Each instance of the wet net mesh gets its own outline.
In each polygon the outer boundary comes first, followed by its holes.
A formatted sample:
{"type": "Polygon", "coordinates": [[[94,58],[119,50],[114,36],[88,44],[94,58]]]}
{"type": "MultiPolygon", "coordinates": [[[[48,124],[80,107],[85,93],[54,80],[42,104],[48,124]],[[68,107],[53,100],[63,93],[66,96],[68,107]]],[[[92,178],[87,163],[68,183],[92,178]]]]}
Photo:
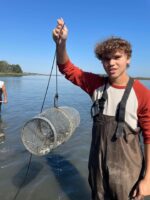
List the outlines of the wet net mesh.
{"type": "Polygon", "coordinates": [[[27,122],[24,126],[22,130],[22,141],[25,146],[27,150],[36,155],[44,155],[48,153],[59,145],[63,143],[68,140],[78,126],[80,122],[80,117],[79,113],[76,109],[68,107],[61,107],[57,108],[51,108],[46,110],[33,118],[27,122]]]}

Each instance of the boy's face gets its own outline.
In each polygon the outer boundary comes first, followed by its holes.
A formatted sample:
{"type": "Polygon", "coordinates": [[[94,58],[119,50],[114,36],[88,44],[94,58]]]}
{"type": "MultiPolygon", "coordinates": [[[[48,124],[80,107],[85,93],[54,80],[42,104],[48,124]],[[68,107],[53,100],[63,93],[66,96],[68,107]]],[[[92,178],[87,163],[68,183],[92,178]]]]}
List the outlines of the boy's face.
{"type": "Polygon", "coordinates": [[[109,77],[112,81],[118,78],[121,79],[122,77],[122,79],[126,76],[127,64],[128,66],[130,62],[130,58],[128,58],[126,54],[122,51],[119,50],[117,51],[113,54],[110,56],[111,55],[107,55],[102,59],[102,63],[103,65],[105,70],[109,77]]]}

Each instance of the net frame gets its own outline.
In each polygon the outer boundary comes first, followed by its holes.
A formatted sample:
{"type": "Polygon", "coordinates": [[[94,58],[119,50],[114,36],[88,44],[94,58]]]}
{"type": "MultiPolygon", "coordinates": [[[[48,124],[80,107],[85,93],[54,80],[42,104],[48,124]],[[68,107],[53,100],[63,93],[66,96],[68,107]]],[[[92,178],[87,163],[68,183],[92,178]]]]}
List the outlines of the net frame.
{"type": "MultiPolygon", "coordinates": [[[[25,123],[22,129],[21,138],[24,145],[28,151],[35,155],[40,156],[48,154],[54,147],[55,149],[57,138],[57,136],[56,131],[52,123],[47,119],[41,116],[37,116],[35,117],[34,117],[30,120],[25,123]],[[52,132],[52,133],[54,136],[54,140],[52,145],[47,145],[46,143],[48,139],[47,135],[45,135],[45,138],[42,144],[42,141],[40,146],[38,146],[36,141],[35,144],[33,143],[35,142],[27,141],[26,138],[27,132],[25,131],[24,130],[29,126],[27,125],[33,122],[33,125],[35,120],[45,121],[44,122],[44,123],[46,122],[49,127],[49,128],[52,132]],[[36,147],[32,148],[31,146],[32,145],[36,147]],[[30,142],[31,145],[29,145],[30,142]]],[[[35,136],[35,140],[33,138],[33,141],[35,141],[37,140],[37,135],[38,135],[37,133],[32,135],[35,136]]]]}

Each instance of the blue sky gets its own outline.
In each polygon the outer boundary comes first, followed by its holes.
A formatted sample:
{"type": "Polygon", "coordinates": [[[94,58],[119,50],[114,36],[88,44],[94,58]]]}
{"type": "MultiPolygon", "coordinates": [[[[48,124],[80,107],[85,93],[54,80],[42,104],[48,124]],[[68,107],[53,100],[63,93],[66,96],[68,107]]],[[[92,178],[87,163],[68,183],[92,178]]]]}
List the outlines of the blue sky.
{"type": "Polygon", "coordinates": [[[124,1],[118,0],[60,0],[53,1],[49,0],[0,0],[0,60],[5,60],[11,64],[19,64],[22,68],[24,72],[30,72],[49,73],[51,68],[53,58],[55,50],[55,45],[52,39],[51,34],[53,29],[56,25],[57,19],[61,16],[65,21],[66,25],[68,26],[69,32],[67,44],[68,53],[73,63],[77,64],[81,68],[87,71],[91,71],[97,73],[104,73],[101,63],[95,58],[94,51],[95,43],[110,36],[118,36],[126,39],[131,42],[133,49],[133,53],[129,73],[135,76],[150,76],[150,0],[128,0],[124,1]]]}

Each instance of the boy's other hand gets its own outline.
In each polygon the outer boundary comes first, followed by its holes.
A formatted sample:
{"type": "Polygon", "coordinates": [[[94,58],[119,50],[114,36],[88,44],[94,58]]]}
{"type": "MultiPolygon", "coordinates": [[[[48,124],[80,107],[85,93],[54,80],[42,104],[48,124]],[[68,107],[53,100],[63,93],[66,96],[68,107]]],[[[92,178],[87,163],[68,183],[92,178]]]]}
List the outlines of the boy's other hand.
{"type": "Polygon", "coordinates": [[[133,194],[134,200],[144,200],[144,196],[146,196],[150,195],[150,180],[144,179],[142,179],[139,183],[133,194]]]}

